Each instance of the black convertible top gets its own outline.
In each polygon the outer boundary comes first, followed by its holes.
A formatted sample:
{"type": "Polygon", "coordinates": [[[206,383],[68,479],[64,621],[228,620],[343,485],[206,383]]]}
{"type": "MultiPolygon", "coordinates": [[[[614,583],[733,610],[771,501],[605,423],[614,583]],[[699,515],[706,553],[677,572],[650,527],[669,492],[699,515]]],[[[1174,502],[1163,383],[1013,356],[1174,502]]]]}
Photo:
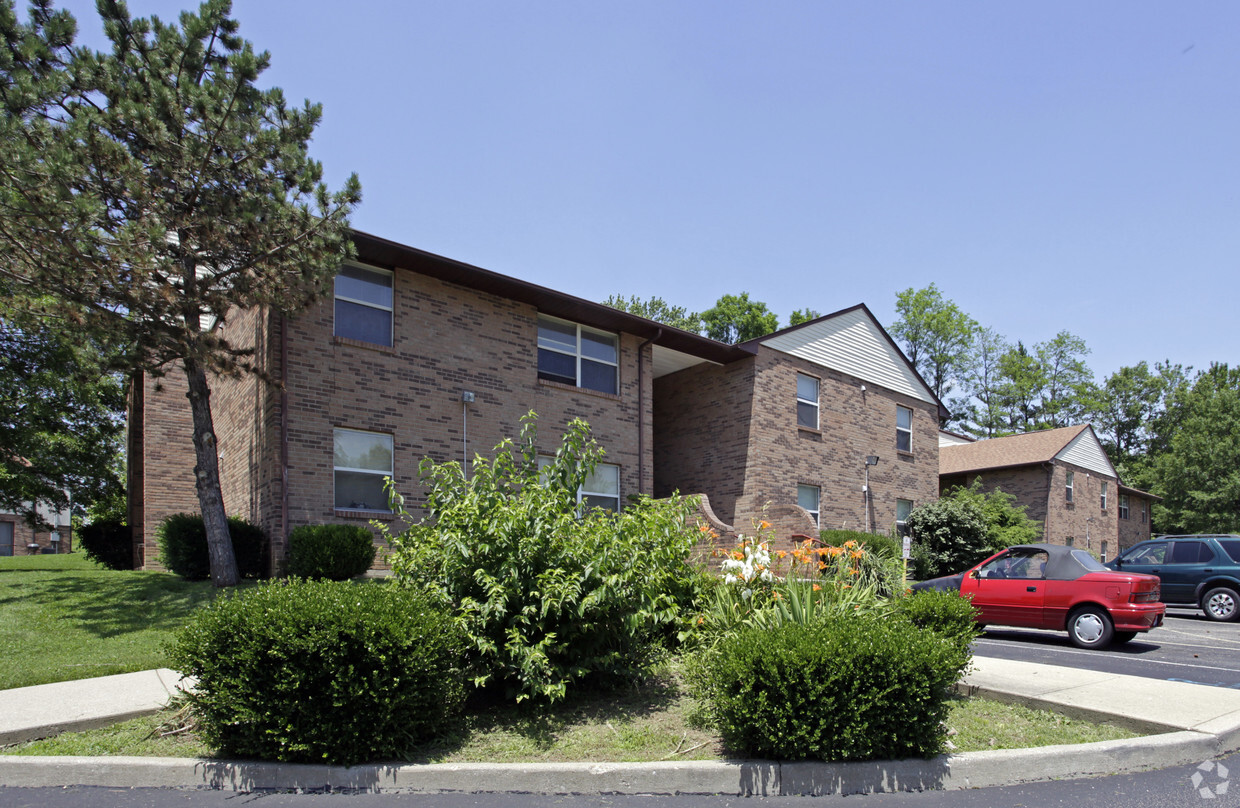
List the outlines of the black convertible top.
{"type": "Polygon", "coordinates": [[[1090,572],[1114,572],[1104,566],[1086,551],[1078,548],[1042,543],[1037,544],[1015,545],[1007,549],[1009,555],[1019,557],[1045,552],[1048,556],[1044,573],[1045,580],[1075,580],[1090,572]]]}

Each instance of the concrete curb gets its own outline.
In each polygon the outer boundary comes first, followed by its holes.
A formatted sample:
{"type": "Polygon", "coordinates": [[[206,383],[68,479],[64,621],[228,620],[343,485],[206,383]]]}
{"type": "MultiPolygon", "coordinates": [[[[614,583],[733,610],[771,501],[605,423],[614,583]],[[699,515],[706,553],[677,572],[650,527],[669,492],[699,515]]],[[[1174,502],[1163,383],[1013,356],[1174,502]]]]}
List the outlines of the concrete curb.
{"type": "Polygon", "coordinates": [[[748,796],[818,796],[943,789],[983,788],[1056,779],[1067,779],[1161,768],[1209,760],[1227,751],[1214,735],[1183,731],[1142,738],[1078,745],[963,753],[922,760],[849,763],[738,761],[612,763],[368,765],[347,767],[192,759],[0,756],[0,784],[18,787],[60,786],[141,787],[224,790],[238,792],[279,790],[429,793],[644,794],[718,794],[748,796]]]}

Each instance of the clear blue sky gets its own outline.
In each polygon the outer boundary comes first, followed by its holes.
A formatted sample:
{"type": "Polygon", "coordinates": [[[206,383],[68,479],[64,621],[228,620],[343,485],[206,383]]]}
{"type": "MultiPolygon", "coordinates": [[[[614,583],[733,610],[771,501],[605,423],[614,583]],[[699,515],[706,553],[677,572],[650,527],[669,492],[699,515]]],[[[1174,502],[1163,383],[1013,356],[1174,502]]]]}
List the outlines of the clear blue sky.
{"type": "MultiPolygon", "coordinates": [[[[291,102],[320,101],[326,114],[311,148],[335,188],[350,171],[359,173],[365,197],[352,222],[362,230],[593,300],[617,293],[656,296],[697,311],[724,294],[747,291],[781,316],[807,306],[825,314],[863,301],[890,326],[897,290],[934,283],[980,323],[1030,345],[1066,329],[1086,339],[1098,377],[1145,358],[1205,367],[1210,361],[1240,362],[1237,259],[1240,254],[1240,4],[1221,2],[673,2],[645,2],[234,0],[242,35],[274,57],[260,84],[281,86],[291,102]]],[[[84,43],[102,44],[93,2],[72,0],[84,43]]],[[[132,13],[172,19],[189,1],[129,0],[132,13]]]]}

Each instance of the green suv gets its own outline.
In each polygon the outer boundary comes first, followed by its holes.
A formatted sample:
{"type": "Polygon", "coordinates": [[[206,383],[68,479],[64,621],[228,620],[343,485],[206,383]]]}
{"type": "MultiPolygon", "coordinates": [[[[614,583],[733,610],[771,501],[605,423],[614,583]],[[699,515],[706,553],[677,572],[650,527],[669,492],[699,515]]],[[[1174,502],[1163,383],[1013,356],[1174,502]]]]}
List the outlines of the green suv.
{"type": "Polygon", "coordinates": [[[1233,621],[1240,612],[1240,534],[1194,534],[1190,535],[1165,535],[1136,544],[1105,565],[1116,570],[1157,575],[1161,580],[1161,601],[1168,604],[1188,604],[1202,609],[1207,618],[1218,621],[1233,621]]]}

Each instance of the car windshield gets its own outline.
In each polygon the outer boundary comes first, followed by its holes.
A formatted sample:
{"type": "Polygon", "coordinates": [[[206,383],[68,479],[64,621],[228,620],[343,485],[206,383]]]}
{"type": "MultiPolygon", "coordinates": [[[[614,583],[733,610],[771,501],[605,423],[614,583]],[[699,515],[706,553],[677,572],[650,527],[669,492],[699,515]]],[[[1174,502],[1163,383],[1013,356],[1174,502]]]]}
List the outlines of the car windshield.
{"type": "Polygon", "coordinates": [[[1083,568],[1089,571],[1111,571],[1086,551],[1082,550],[1073,550],[1071,554],[1075,560],[1077,560],[1083,568]]]}

